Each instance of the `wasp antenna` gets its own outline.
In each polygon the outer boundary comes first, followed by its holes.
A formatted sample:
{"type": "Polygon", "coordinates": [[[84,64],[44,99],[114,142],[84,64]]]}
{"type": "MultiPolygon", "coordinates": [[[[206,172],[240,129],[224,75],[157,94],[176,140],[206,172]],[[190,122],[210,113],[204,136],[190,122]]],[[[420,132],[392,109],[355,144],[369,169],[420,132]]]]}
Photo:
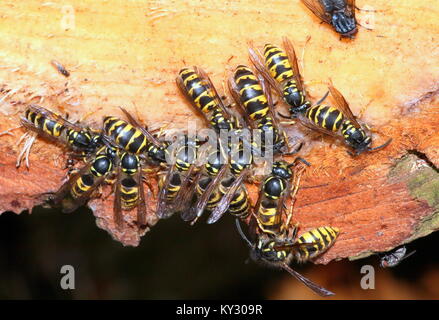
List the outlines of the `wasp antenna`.
{"type": "Polygon", "coordinates": [[[381,149],[385,147],[391,143],[393,139],[391,137],[389,140],[380,146],[372,148],[368,148],[367,150],[368,152],[375,151],[381,149]]]}
{"type": "Polygon", "coordinates": [[[250,248],[253,248],[254,246],[253,244],[247,237],[244,233],[241,227],[241,224],[239,218],[236,218],[235,221],[236,227],[238,231],[238,232],[242,238],[247,244],[250,248]]]}
{"type": "Polygon", "coordinates": [[[301,157],[297,157],[294,162],[288,165],[289,168],[295,165],[296,163],[296,161],[300,161],[301,162],[307,166],[310,167],[311,165],[308,161],[301,157]]]}
{"type": "Polygon", "coordinates": [[[329,95],[329,91],[325,92],[327,93],[315,104],[317,105],[321,104],[328,96],[329,95]]]}

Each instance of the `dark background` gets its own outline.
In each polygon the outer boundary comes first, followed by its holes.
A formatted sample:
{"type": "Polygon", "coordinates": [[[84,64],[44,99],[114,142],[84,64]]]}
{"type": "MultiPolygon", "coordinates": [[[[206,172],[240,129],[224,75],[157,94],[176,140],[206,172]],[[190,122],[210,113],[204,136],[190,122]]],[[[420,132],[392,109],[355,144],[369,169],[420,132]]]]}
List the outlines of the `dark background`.
{"type": "MultiPolygon", "coordinates": [[[[139,247],[125,247],[111,239],[110,235],[97,227],[91,211],[83,208],[72,214],[62,214],[57,211],[38,208],[30,215],[25,212],[21,214],[5,213],[0,216],[0,298],[5,299],[234,299],[310,299],[319,298],[303,285],[281,270],[269,269],[251,262],[247,263],[248,249],[235,230],[233,218],[225,217],[213,225],[206,225],[203,220],[193,227],[184,224],[177,216],[161,221],[143,237],[139,247]],[[63,265],[72,265],[75,269],[75,290],[63,290],[60,286],[60,270],[63,265]]],[[[439,232],[409,244],[409,250],[417,249],[416,253],[396,268],[386,269],[379,268],[379,259],[376,255],[362,260],[331,262],[328,266],[315,265],[293,266],[296,270],[336,293],[335,298],[362,299],[439,299],[439,255],[437,249],[439,232]],[[375,290],[361,290],[361,267],[366,264],[374,266],[376,274],[375,290]]]]}

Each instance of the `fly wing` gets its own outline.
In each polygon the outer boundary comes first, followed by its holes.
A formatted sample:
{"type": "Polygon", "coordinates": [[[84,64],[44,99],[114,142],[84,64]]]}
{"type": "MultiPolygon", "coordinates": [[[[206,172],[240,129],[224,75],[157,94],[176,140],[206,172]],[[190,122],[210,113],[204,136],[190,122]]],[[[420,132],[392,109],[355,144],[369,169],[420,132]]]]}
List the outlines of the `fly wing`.
{"type": "Polygon", "coordinates": [[[355,11],[356,7],[355,0],[346,0],[347,8],[347,14],[351,16],[355,19],[355,11]]]}
{"type": "Polygon", "coordinates": [[[320,19],[325,22],[329,24],[331,23],[331,17],[325,11],[322,5],[319,0],[301,0],[304,5],[310,10],[320,19]]]}

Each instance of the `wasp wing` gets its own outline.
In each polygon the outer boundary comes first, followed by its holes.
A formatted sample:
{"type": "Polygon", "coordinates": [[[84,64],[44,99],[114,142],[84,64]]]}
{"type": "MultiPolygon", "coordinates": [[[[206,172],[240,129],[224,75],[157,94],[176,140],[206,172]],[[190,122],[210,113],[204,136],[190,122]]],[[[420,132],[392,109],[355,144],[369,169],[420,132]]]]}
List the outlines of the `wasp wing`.
{"type": "Polygon", "coordinates": [[[232,114],[228,111],[224,105],[222,100],[219,95],[216,88],[208,75],[202,68],[195,66],[194,65],[194,69],[197,74],[200,78],[207,86],[210,90],[216,103],[221,109],[226,118],[230,119],[232,118],[232,114]]]}
{"type": "Polygon", "coordinates": [[[280,266],[286,271],[290,274],[295,278],[304,284],[309,288],[315,292],[317,294],[324,297],[334,295],[334,293],[318,285],[294,270],[285,263],[284,263],[280,266]]]}
{"type": "Polygon", "coordinates": [[[283,89],[280,83],[275,80],[269,73],[266,68],[262,55],[258,50],[252,47],[252,44],[249,44],[249,48],[248,48],[250,60],[256,69],[264,78],[269,84],[278,94],[278,95],[282,97],[283,95],[282,89],[283,89]]]}
{"type": "Polygon", "coordinates": [[[130,123],[143,133],[150,142],[154,144],[157,148],[162,148],[163,146],[152,134],[138,123],[125,108],[121,107],[119,107],[125,115],[130,123]]]}
{"type": "Polygon", "coordinates": [[[224,194],[214,210],[212,212],[207,221],[208,224],[212,224],[218,221],[227,210],[237,190],[241,186],[245,188],[242,184],[243,180],[246,176],[248,171],[247,170],[243,170],[228,188],[227,192],[224,194]]]}
{"type": "Polygon", "coordinates": [[[330,94],[331,94],[334,99],[336,108],[343,112],[343,113],[357,128],[361,128],[361,126],[358,122],[356,118],[353,114],[349,106],[349,105],[343,95],[333,86],[332,82],[331,80],[329,87],[330,94]]]}
{"type": "Polygon", "coordinates": [[[170,209],[169,211],[167,206],[168,202],[166,199],[167,195],[167,193],[172,177],[177,173],[176,166],[172,165],[168,170],[164,179],[162,186],[160,190],[158,199],[157,204],[156,215],[161,219],[165,219],[170,217],[173,213],[170,209]]]}
{"type": "Polygon", "coordinates": [[[248,127],[255,128],[254,123],[254,122],[250,120],[246,111],[246,109],[241,100],[240,93],[239,95],[239,90],[234,79],[234,73],[232,73],[228,78],[228,87],[233,99],[238,106],[240,110],[240,113],[244,115],[245,121],[244,123],[244,127],[248,127]]]}
{"type": "MultiPolygon", "coordinates": [[[[145,192],[143,182],[143,178],[142,171],[139,167],[138,173],[137,171],[134,177],[134,178],[138,186],[139,197],[137,205],[137,223],[138,227],[142,229],[146,228],[147,224],[146,218],[148,214],[147,208],[145,200],[145,192]]],[[[150,197],[150,193],[151,193],[150,189],[148,189],[148,200],[150,197]]]]}
{"type": "Polygon", "coordinates": [[[122,176],[121,178],[122,173],[119,164],[117,167],[115,187],[115,194],[113,206],[113,218],[117,228],[120,230],[123,224],[122,210],[121,199],[121,184],[122,176]]]}
{"type": "Polygon", "coordinates": [[[87,172],[90,168],[88,164],[86,167],[73,177],[67,181],[55,195],[54,203],[62,203],[62,212],[69,213],[74,211],[78,208],[86,203],[89,199],[92,193],[105,181],[106,175],[98,177],[94,176],[90,173],[87,172]],[[75,183],[84,175],[87,175],[94,178],[91,186],[83,193],[77,198],[73,198],[68,194],[75,183]]]}
{"type": "Polygon", "coordinates": [[[283,37],[283,45],[287,55],[289,61],[293,69],[295,79],[298,90],[306,96],[306,92],[304,90],[303,84],[303,80],[301,76],[298,64],[297,57],[295,52],[294,47],[291,42],[287,37],[283,37]]]}
{"type": "Polygon", "coordinates": [[[194,208],[196,213],[196,219],[198,219],[203,213],[211,195],[215,192],[218,191],[218,186],[225,174],[228,170],[228,166],[227,164],[223,164],[223,165],[218,173],[212,180],[208,185],[206,189],[200,198],[197,202],[194,208]]]}
{"type": "Polygon", "coordinates": [[[192,221],[197,218],[196,213],[196,211],[194,205],[195,205],[193,200],[195,191],[196,191],[196,187],[200,181],[206,175],[203,175],[203,170],[200,170],[192,182],[192,188],[188,188],[184,193],[182,202],[183,201],[188,204],[193,206],[189,207],[188,207],[181,211],[181,216],[182,220],[188,222],[188,221],[192,221]]]}

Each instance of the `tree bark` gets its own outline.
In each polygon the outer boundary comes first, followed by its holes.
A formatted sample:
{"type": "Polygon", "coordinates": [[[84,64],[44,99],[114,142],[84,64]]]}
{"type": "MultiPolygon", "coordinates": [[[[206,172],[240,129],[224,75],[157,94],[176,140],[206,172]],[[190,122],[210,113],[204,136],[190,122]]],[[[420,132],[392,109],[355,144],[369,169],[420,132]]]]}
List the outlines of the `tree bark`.
{"type": "MultiPolygon", "coordinates": [[[[308,82],[309,94],[315,101],[327,91],[326,86],[317,82],[332,79],[335,86],[346,98],[355,114],[361,114],[361,120],[371,126],[374,132],[374,145],[379,145],[391,137],[393,142],[383,150],[353,158],[347,154],[344,146],[327,137],[307,141],[303,156],[312,164],[303,177],[294,215],[302,230],[325,225],[339,226],[341,233],[334,247],[316,261],[323,264],[335,259],[364,257],[371,253],[386,251],[439,229],[439,165],[438,105],[439,79],[437,41],[439,33],[437,4],[435,0],[408,0],[401,3],[376,1],[356,1],[359,7],[368,6],[376,11],[357,11],[359,22],[373,30],[361,28],[355,40],[341,39],[330,27],[319,22],[300,1],[170,1],[75,1],[68,5],[31,0],[21,1],[1,1],[2,25],[0,37],[0,133],[17,127],[21,113],[28,104],[37,103],[53,111],[66,112],[75,120],[92,111],[84,122],[99,129],[104,115],[122,116],[117,106],[124,106],[152,128],[164,125],[167,130],[186,127],[188,122],[196,118],[199,129],[205,125],[179,92],[174,80],[179,70],[185,66],[197,65],[207,70],[220,92],[224,92],[224,79],[237,64],[248,64],[247,43],[251,40],[258,48],[269,42],[281,45],[281,36],[286,36],[294,43],[304,79],[308,82]],[[71,73],[69,77],[62,76],[51,63],[52,59],[58,61],[71,73]]],[[[25,131],[21,128],[0,136],[0,212],[9,211],[20,213],[41,203],[40,194],[58,189],[64,177],[65,150],[38,138],[30,156],[30,169],[14,167],[18,152],[17,140],[25,131]]],[[[125,245],[137,246],[146,230],[140,232],[132,224],[122,232],[116,232],[112,218],[112,196],[103,201],[101,197],[90,202],[99,226],[125,245]]],[[[128,224],[136,218],[134,210],[124,215],[128,224]]],[[[257,195],[257,187],[249,185],[253,202],[257,195]]],[[[151,210],[148,220],[152,226],[158,221],[151,210]]],[[[289,126],[291,140],[298,129],[289,126]]]]}

